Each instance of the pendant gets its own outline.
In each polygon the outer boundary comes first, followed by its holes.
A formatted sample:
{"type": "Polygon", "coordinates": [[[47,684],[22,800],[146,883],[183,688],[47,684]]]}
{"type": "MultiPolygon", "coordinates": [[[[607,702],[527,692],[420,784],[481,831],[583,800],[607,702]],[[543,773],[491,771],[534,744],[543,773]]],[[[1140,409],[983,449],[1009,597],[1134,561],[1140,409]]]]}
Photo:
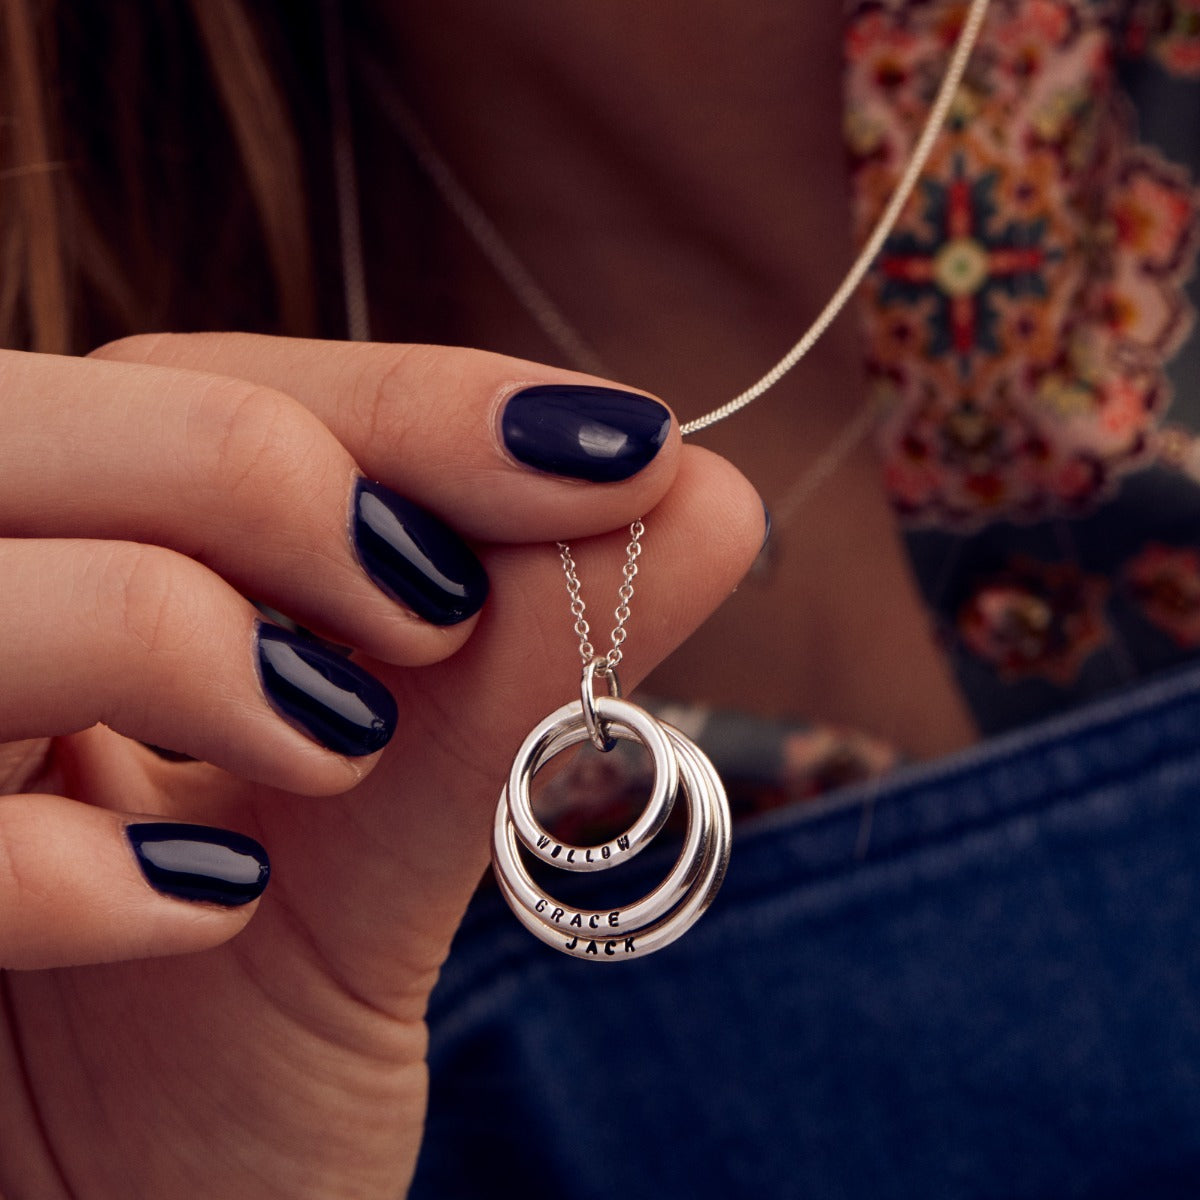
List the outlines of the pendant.
{"type": "Polygon", "coordinates": [[[602,658],[594,658],[584,667],[580,701],[568,703],[541,720],[519,749],[498,804],[493,831],[492,860],[501,892],[521,923],[546,944],[566,954],[595,961],[616,961],[646,955],[664,947],[684,933],[711,904],[723,879],[730,853],[731,819],[723,786],[708,756],[676,728],[621,697],[615,669],[602,658]],[[536,772],[559,753],[588,739],[601,751],[612,750],[616,739],[640,741],[652,758],[654,781],[646,806],[632,824],[617,837],[590,846],[574,845],[558,840],[544,828],[533,814],[530,787],[536,772]],[[650,844],[664,826],[680,794],[688,810],[683,845],[674,866],[658,886],[633,904],[611,909],[578,909],[554,899],[535,882],[522,858],[522,848],[542,863],[571,872],[602,872],[628,862],[650,844]],[[597,672],[607,677],[609,694],[596,696],[593,689],[597,672]]]}

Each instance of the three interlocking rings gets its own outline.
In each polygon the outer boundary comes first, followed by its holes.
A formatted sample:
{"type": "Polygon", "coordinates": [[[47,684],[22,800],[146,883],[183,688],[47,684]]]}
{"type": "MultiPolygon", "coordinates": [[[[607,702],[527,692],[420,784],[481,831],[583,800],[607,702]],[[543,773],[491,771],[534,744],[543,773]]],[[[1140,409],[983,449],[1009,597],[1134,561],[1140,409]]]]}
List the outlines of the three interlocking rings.
{"type": "Polygon", "coordinates": [[[500,889],[519,920],[538,938],[564,953],[598,962],[648,955],[675,940],[692,925],[711,903],[722,882],[729,856],[732,823],[723,786],[710,760],[679,730],[620,697],[613,671],[607,670],[611,695],[592,695],[593,662],[584,673],[581,701],[568,703],[545,718],[530,734],[517,754],[497,809],[493,833],[493,862],[500,889]],[[629,828],[615,838],[589,846],[574,845],[555,838],[533,815],[530,787],[535,773],[557,754],[589,738],[602,748],[611,748],[613,738],[640,741],[652,758],[655,779],[647,805],[629,828]],[[653,840],[665,823],[680,792],[688,808],[682,848],[672,869],[658,886],[635,903],[608,909],[577,909],[550,896],[535,881],[522,858],[521,847],[543,863],[572,872],[605,871],[630,860],[653,840]]]}

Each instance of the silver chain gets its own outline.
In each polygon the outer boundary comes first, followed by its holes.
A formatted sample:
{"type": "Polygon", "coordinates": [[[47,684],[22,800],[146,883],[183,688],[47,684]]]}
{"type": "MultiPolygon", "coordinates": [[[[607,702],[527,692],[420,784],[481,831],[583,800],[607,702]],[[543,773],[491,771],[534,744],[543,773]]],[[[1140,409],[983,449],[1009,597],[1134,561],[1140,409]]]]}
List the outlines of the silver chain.
{"type": "Polygon", "coordinates": [[[611,673],[623,659],[623,645],[627,636],[626,625],[630,615],[630,602],[634,593],[634,580],[638,572],[637,561],[642,552],[641,538],[644,532],[644,525],[640,517],[629,526],[630,540],[626,548],[626,560],[622,570],[622,583],[618,589],[618,604],[614,612],[615,625],[610,634],[611,648],[602,656],[598,655],[591,641],[591,630],[585,615],[586,607],[581,594],[581,584],[569,545],[565,543],[557,543],[569,592],[571,613],[575,618],[574,630],[579,639],[579,649],[582,662],[586,667],[598,658],[602,658],[606,671],[611,673]]]}
{"type": "MultiPolygon", "coordinates": [[[[782,359],[746,390],[723,405],[680,426],[684,436],[701,431],[735,414],[775,386],[804,358],[840,313],[859,286],[894,229],[909,198],[916,186],[952,107],[991,0],[972,0],[942,81],[923,128],[893,193],[846,275],[828,302],[809,327],[782,359]]],[[[858,420],[857,413],[851,424],[858,420]]]]}

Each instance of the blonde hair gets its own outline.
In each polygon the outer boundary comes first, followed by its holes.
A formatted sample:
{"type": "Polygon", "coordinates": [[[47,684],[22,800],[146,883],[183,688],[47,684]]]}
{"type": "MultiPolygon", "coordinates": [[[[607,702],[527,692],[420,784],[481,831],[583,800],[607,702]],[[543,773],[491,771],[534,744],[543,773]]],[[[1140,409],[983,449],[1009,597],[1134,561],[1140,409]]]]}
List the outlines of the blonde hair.
{"type": "MultiPolygon", "coordinates": [[[[118,52],[96,67],[107,83],[79,92],[65,70],[67,61],[91,64],[87,7],[51,0],[0,0],[0,345],[58,353],[86,351],[88,338],[141,330],[173,316],[172,297],[185,296],[190,280],[181,277],[172,251],[136,229],[117,228],[123,219],[132,225],[156,203],[155,159],[141,129],[143,114],[130,99],[144,83],[137,72],[155,57],[146,27],[155,21],[171,24],[171,48],[186,47],[208,72],[209,104],[223,111],[237,179],[206,180],[211,194],[244,195],[253,216],[245,230],[272,281],[270,307],[260,323],[284,333],[310,334],[316,325],[313,256],[302,153],[293,115],[270,59],[261,23],[241,0],[191,0],[190,9],[159,3],[107,6],[94,21],[120,24],[118,52]],[[115,163],[92,163],[96,147],[72,123],[83,107],[101,109],[93,123],[112,131],[115,163]],[[121,175],[118,191],[131,201],[102,210],[92,192],[95,174],[121,175]]],[[[190,169],[201,181],[207,146],[187,146],[191,114],[183,104],[176,114],[180,144],[199,161],[190,169]]],[[[225,248],[234,280],[242,264],[225,248]]]]}

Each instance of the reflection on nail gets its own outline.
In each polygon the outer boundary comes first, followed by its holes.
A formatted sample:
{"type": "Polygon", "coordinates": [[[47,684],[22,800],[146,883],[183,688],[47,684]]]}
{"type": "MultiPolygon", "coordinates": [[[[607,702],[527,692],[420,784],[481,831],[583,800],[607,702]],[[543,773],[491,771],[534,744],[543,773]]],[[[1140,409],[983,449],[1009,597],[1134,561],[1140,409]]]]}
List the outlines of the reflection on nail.
{"type": "Polygon", "coordinates": [[[269,880],[270,868],[266,852],[258,842],[242,834],[218,828],[177,822],[147,822],[127,825],[126,832],[140,869],[151,886],[164,895],[193,902],[206,902],[231,907],[246,904],[261,895],[269,880]]]}
{"type": "Polygon", "coordinates": [[[648,465],[665,442],[671,426],[670,412],[659,402],[641,394],[606,387],[571,385],[538,385],[516,392],[507,402],[501,420],[501,432],[506,448],[518,461],[546,472],[594,482],[612,482],[627,479],[648,465]]]}
{"type": "Polygon", "coordinates": [[[384,685],[341,655],[315,641],[275,626],[260,623],[257,628],[257,652],[259,673],[265,695],[272,708],[291,725],[333,752],[354,757],[369,755],[383,748],[394,731],[398,715],[395,700],[384,685]]]}
{"type": "Polygon", "coordinates": [[[384,592],[430,623],[441,626],[455,625],[478,612],[485,600],[490,586],[482,564],[458,534],[440,520],[379,483],[360,479],[355,486],[351,534],[357,557],[368,575],[384,592]]]}

